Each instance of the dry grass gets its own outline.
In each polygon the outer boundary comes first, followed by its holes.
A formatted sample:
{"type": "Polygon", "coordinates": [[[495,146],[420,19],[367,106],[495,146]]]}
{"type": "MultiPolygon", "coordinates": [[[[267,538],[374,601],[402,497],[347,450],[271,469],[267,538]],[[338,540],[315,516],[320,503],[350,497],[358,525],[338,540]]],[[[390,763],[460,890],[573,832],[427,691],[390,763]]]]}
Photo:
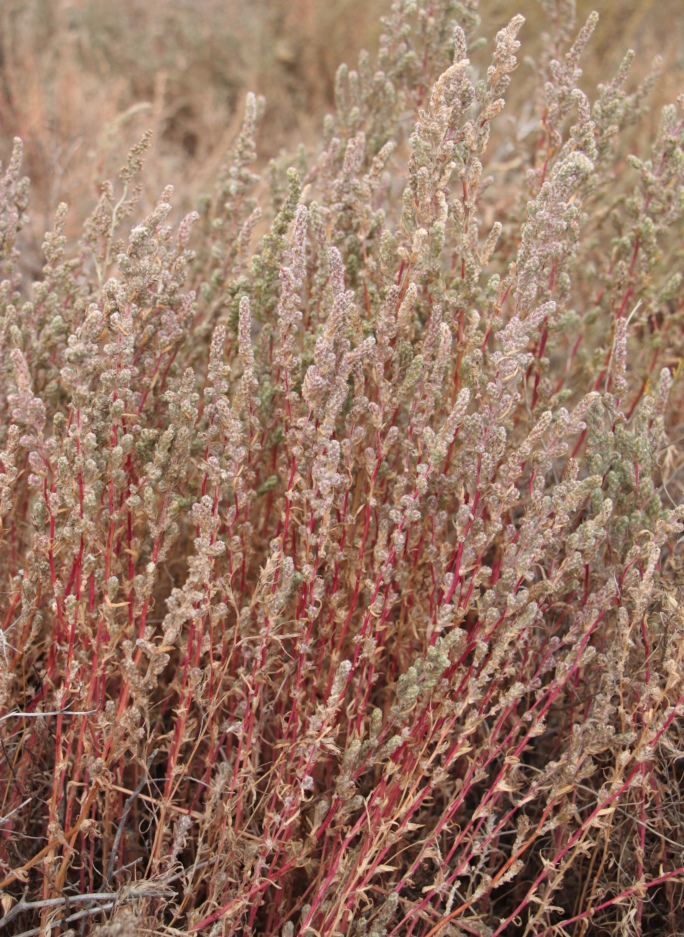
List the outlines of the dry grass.
{"type": "MultiPolygon", "coordinates": [[[[108,3],[101,0],[5,0],[0,9],[0,138],[6,151],[14,136],[20,136],[26,145],[26,167],[32,178],[36,239],[40,238],[60,200],[71,204],[70,231],[76,234],[93,197],[95,182],[116,173],[121,157],[148,127],[153,129],[154,160],[145,178],[150,203],[165,182],[173,178],[182,207],[191,208],[198,191],[209,185],[241,119],[244,96],[250,90],[267,97],[268,114],[257,142],[261,161],[317,138],[323,114],[333,106],[334,77],[340,61],[354,63],[361,48],[374,48],[379,30],[379,16],[389,8],[389,0],[270,0],[201,0],[200,8],[187,0],[164,0],[151,4],[136,0],[108,3]],[[92,181],[92,188],[83,185],[84,178],[92,181]]],[[[679,87],[684,66],[684,12],[679,0],[581,0],[577,7],[580,19],[596,8],[602,16],[594,38],[593,58],[585,64],[585,82],[593,86],[617,65],[624,49],[635,48],[642,66],[656,55],[663,55],[668,67],[658,95],[664,100],[679,87]]],[[[518,11],[526,16],[525,39],[527,53],[538,54],[546,22],[537,0],[489,0],[481,10],[483,32],[491,36],[518,11]]]]}

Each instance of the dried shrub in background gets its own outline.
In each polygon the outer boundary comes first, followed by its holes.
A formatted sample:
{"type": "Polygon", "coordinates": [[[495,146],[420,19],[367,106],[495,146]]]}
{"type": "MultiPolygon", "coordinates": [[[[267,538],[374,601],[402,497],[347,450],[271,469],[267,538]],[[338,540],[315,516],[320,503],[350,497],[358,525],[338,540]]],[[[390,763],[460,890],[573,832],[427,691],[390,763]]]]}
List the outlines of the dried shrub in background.
{"type": "Polygon", "coordinates": [[[537,116],[509,122],[503,106],[519,59],[521,15],[481,46],[476,2],[395,0],[383,25],[377,62],[362,53],[356,70],[340,67],[335,84],[336,112],[325,121],[322,144],[283,174],[273,166],[268,199],[255,171],[255,136],[265,105],[250,94],[236,144],[198,211],[171,225],[172,188],[141,216],[140,171],[152,139],[145,135],[112,183],[105,183],[76,243],[66,238],[67,208],[60,205],[43,245],[42,270],[33,276],[23,253],[29,195],[18,141],[0,180],[0,340],[3,349],[0,495],[3,629],[0,651],[0,899],[5,933],[353,935],[677,934],[684,872],[681,717],[684,700],[681,435],[683,337],[684,97],[663,107],[655,134],[644,134],[658,66],[639,83],[630,80],[631,55],[589,95],[578,87],[596,18],[576,25],[572,2],[546,0],[550,31],[526,86],[537,116]]]}
{"type": "Polygon", "coordinates": [[[154,5],[140,0],[5,0],[0,6],[0,139],[9,148],[15,135],[25,143],[25,164],[32,180],[32,211],[38,255],[42,236],[60,200],[70,203],[69,232],[75,237],[96,192],[83,178],[100,180],[115,173],[124,152],[150,127],[154,134],[145,182],[144,205],[151,207],[166,179],[176,180],[176,202],[191,208],[200,189],[214,180],[218,165],[239,128],[245,92],[268,93],[267,130],[259,135],[260,158],[276,156],[282,146],[318,137],[321,113],[332,105],[335,72],[340,62],[377,40],[380,13],[387,7],[386,0],[339,0],[333,5],[314,0],[200,0],[158,0],[154,5]]]}
{"type": "MultiPolygon", "coordinates": [[[[267,96],[267,113],[257,137],[260,160],[276,157],[282,147],[294,149],[302,142],[316,147],[322,114],[333,106],[335,74],[340,61],[355,61],[361,48],[376,47],[380,16],[389,9],[389,0],[208,0],[158,0],[153,4],[136,0],[4,0],[0,7],[0,145],[7,151],[15,135],[25,141],[24,165],[32,184],[31,255],[36,274],[39,270],[41,238],[61,200],[70,204],[67,233],[76,238],[96,194],[95,183],[115,175],[123,154],[150,127],[154,132],[144,180],[142,208],[149,211],[165,183],[174,180],[176,207],[189,212],[200,192],[211,186],[224,153],[239,129],[245,92],[250,91],[267,96]]],[[[675,98],[684,70],[684,6],[677,0],[578,0],[580,20],[596,7],[602,15],[583,69],[582,87],[589,91],[618,67],[624,49],[635,48],[644,67],[658,52],[667,63],[651,105],[675,98]]],[[[526,15],[525,53],[537,57],[543,45],[544,17],[538,0],[489,0],[480,11],[482,34],[491,36],[516,13],[526,15]]],[[[530,78],[514,83],[509,101],[522,129],[534,116],[526,100],[530,78]]]]}

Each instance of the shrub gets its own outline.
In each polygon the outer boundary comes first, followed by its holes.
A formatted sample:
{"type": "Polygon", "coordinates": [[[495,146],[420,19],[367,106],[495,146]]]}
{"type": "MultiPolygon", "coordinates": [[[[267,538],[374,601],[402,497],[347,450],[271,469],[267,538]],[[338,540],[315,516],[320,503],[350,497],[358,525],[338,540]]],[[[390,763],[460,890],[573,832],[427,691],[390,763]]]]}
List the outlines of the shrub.
{"type": "Polygon", "coordinates": [[[105,183],[78,245],[66,244],[64,205],[45,239],[42,276],[22,281],[22,234],[29,198],[18,141],[0,183],[2,396],[1,555],[5,583],[0,666],[2,789],[0,932],[42,933],[261,935],[675,934],[684,867],[680,718],[684,699],[680,450],[668,439],[681,408],[684,194],[684,98],[664,108],[654,140],[636,137],[656,74],[628,90],[629,54],[616,76],[589,96],[577,86],[594,16],[576,34],[572,4],[547,0],[554,28],[534,73],[537,122],[507,122],[501,112],[517,59],[522,16],[497,33],[488,68],[482,68],[475,0],[396,0],[383,26],[378,61],[338,71],[336,114],[325,121],[322,149],[271,180],[271,208],[252,166],[262,102],[249,95],[242,130],[209,198],[175,227],[169,186],[149,215],[136,221],[137,181],[149,137],[134,148],[115,183],[105,183]]]}

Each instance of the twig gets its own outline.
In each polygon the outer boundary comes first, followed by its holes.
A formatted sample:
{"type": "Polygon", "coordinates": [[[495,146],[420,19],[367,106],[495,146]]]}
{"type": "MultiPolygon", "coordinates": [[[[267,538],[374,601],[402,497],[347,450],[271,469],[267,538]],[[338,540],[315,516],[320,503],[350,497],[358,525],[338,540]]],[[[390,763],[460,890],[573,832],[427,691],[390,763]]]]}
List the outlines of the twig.
{"type": "Polygon", "coordinates": [[[0,921],[0,929],[4,928],[20,914],[26,911],[56,907],[67,903],[67,899],[69,903],[80,903],[90,901],[110,901],[115,896],[110,892],[105,893],[92,893],[81,895],[73,895],[28,902],[22,900],[9,910],[0,921]]]}
{"type": "Polygon", "coordinates": [[[25,806],[31,802],[31,798],[28,798],[19,805],[12,810],[6,815],[0,818],[0,826],[7,822],[13,815],[19,811],[25,806]]]}
{"type": "Polygon", "coordinates": [[[65,710],[51,711],[46,712],[42,711],[34,713],[15,711],[8,713],[0,717],[0,722],[13,718],[30,718],[53,717],[68,715],[83,716],[95,713],[98,710],[94,709],[83,711],[74,711],[66,709],[65,710]]]}
{"type": "Polygon", "coordinates": [[[114,869],[123,832],[126,820],[135,801],[145,785],[148,783],[147,776],[147,771],[150,765],[157,753],[156,749],[150,757],[147,764],[145,774],[138,784],[136,788],[126,801],[124,805],[119,824],[114,840],[105,878],[105,885],[110,882],[114,874],[114,869]]]}
{"type": "Polygon", "coordinates": [[[75,913],[66,918],[49,922],[42,926],[23,932],[14,937],[34,937],[45,934],[49,929],[71,923],[76,921],[111,909],[115,907],[117,901],[111,901],[110,903],[94,908],[86,909],[75,913]]]}

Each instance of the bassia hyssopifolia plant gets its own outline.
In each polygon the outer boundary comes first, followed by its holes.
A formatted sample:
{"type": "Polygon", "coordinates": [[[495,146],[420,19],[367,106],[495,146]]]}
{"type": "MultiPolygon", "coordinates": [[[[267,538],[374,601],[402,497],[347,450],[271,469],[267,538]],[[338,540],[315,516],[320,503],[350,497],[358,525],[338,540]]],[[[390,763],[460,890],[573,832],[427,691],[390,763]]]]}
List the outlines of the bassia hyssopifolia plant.
{"type": "Polygon", "coordinates": [[[383,26],[378,57],[337,73],[335,114],[325,120],[321,144],[271,172],[270,194],[253,170],[263,101],[249,95],[238,141],[198,212],[170,225],[171,187],[145,217],[138,180],[149,138],[133,149],[116,182],[104,184],[78,244],[66,242],[64,205],[45,238],[43,272],[29,282],[23,258],[29,194],[18,141],[0,180],[1,481],[2,633],[0,651],[0,934],[401,936],[679,934],[684,868],[681,719],[684,697],[680,414],[684,311],[684,97],[664,107],[656,127],[650,103],[658,66],[640,83],[632,78],[630,54],[598,90],[580,87],[596,16],[576,25],[570,0],[545,0],[551,30],[534,67],[519,67],[521,15],[481,43],[476,0],[395,0],[383,26]],[[535,122],[515,120],[521,93],[538,102],[535,122]]]}

